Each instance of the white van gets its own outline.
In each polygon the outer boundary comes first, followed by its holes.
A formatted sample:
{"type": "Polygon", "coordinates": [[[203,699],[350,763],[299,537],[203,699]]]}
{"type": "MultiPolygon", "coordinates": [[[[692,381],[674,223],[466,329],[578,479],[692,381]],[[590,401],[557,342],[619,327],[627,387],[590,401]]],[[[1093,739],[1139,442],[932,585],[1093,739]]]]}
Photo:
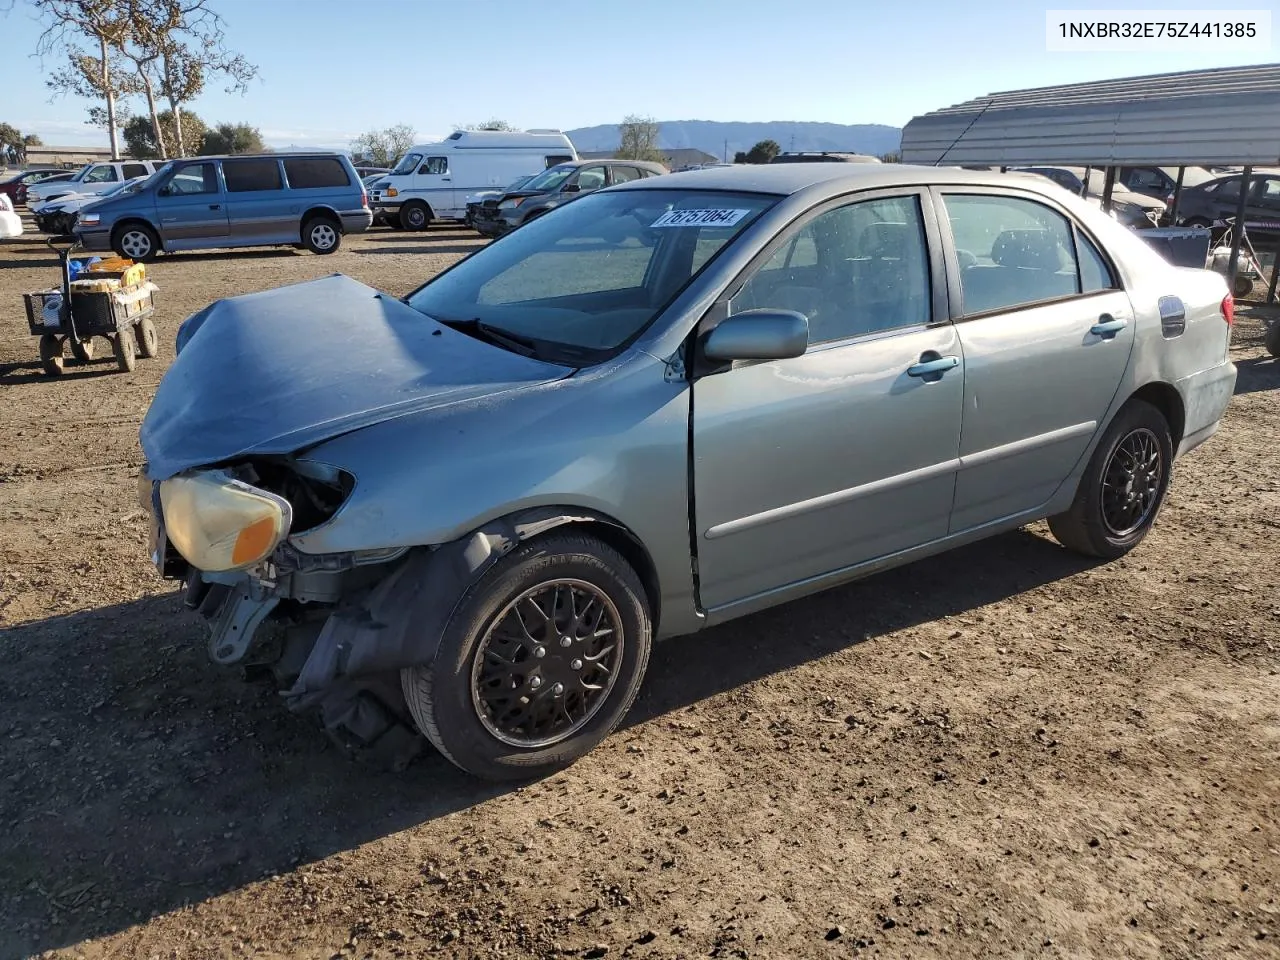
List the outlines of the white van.
{"type": "Polygon", "coordinates": [[[27,189],[27,202],[29,207],[39,203],[74,194],[95,194],[103,192],[123,182],[152,174],[165,161],[138,160],[103,161],[88,164],[69,180],[58,180],[35,184],[27,189]]]}
{"type": "Polygon", "coordinates": [[[528,132],[456,131],[443,142],[415,145],[400,160],[392,171],[374,184],[369,205],[390,224],[409,230],[423,230],[434,220],[465,221],[467,196],[483,190],[499,189],[521,177],[534,175],[549,167],[580,158],[570,140],[563,132],[537,130],[528,132]]]}

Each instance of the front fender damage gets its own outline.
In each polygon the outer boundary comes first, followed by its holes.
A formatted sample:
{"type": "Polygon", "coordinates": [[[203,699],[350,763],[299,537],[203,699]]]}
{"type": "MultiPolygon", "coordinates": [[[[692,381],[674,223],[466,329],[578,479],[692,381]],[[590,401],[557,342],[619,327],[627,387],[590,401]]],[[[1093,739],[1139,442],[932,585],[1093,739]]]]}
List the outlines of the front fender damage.
{"type": "Polygon", "coordinates": [[[327,731],[342,742],[364,746],[380,739],[393,727],[413,729],[397,676],[400,669],[432,663],[447,624],[473,584],[520,543],[563,524],[613,522],[586,511],[569,515],[555,508],[540,508],[494,520],[461,539],[433,548],[414,549],[380,581],[341,600],[318,633],[290,688],[281,691],[287,705],[295,712],[318,711],[327,731]]]}

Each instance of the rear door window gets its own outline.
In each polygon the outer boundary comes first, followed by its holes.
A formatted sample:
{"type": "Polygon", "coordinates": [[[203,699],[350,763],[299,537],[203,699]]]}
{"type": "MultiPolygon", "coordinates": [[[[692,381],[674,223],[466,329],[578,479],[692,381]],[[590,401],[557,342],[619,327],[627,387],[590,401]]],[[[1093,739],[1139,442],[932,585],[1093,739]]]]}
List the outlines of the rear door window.
{"type": "Polygon", "coordinates": [[[263,158],[227,160],[222,162],[224,178],[228,192],[256,192],[278,190],[282,188],[283,184],[278,160],[263,158]]]}
{"type": "Polygon", "coordinates": [[[641,178],[641,173],[636,167],[622,166],[614,166],[610,168],[611,170],[613,183],[624,183],[641,178]]]}
{"type": "Polygon", "coordinates": [[[317,158],[291,158],[283,160],[289,187],[296,189],[323,188],[349,186],[350,179],[344,166],[337,158],[329,157],[317,158]]]}
{"type": "Polygon", "coordinates": [[[150,172],[145,164],[139,163],[126,163],[123,167],[123,175],[126,180],[148,175],[150,172]]]}

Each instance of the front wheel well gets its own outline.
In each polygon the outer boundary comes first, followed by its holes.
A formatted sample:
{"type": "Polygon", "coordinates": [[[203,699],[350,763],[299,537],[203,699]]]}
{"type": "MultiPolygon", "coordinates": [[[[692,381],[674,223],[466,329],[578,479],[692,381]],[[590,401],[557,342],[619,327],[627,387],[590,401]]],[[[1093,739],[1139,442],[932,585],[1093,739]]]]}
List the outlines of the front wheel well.
{"type": "Polygon", "coordinates": [[[1139,399],[1151,404],[1159,410],[1169,424],[1173,447],[1176,452],[1182,440],[1185,427],[1185,409],[1181,396],[1173,386],[1165,382],[1153,382],[1145,385],[1133,393],[1129,399],[1139,399]]]}

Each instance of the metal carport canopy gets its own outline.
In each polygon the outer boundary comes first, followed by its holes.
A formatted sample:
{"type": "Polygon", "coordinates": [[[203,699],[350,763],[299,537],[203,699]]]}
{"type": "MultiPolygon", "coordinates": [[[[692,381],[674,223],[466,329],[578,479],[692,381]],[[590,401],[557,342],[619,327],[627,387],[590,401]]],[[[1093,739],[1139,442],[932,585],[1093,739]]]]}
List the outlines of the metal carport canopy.
{"type": "Polygon", "coordinates": [[[1051,164],[1100,167],[1126,165],[1190,165],[1280,166],[1280,64],[1183,72],[996,93],[914,117],[902,131],[901,162],[932,165],[1008,166],[1030,164],[1051,164]]]}

